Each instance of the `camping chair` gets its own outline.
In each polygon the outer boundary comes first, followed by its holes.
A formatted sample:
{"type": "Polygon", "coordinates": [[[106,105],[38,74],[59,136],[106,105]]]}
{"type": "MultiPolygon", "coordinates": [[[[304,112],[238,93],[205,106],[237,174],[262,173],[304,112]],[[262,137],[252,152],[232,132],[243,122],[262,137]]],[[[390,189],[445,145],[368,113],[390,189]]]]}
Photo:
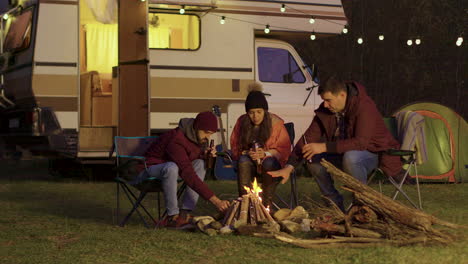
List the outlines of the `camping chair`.
{"type": "MultiPolygon", "coordinates": [[[[371,175],[368,180],[368,185],[374,179],[378,178],[379,184],[380,192],[382,192],[381,184],[383,180],[383,178],[388,180],[396,189],[392,197],[393,201],[396,199],[398,194],[400,193],[417,209],[422,209],[422,205],[418,175],[415,155],[415,151],[410,150],[394,149],[390,149],[386,151],[387,156],[388,155],[396,156],[400,157],[404,165],[407,165],[407,169],[403,177],[398,182],[393,178],[385,174],[380,168],[375,169],[371,175]],[[408,177],[412,177],[409,174],[411,169],[413,169],[415,173],[417,191],[419,206],[413,201],[403,189],[403,185],[408,177]],[[378,175],[387,177],[378,177],[378,175]]],[[[385,124],[392,135],[395,139],[399,139],[397,131],[397,125],[395,117],[384,118],[385,124]]]]}
{"type": "MultiPolygon", "coordinates": [[[[160,193],[162,190],[161,180],[151,177],[139,182],[137,178],[139,173],[136,167],[140,164],[143,164],[145,169],[148,169],[146,165],[146,159],[144,155],[147,150],[157,137],[128,137],[116,136],[114,139],[114,146],[113,150],[116,154],[116,161],[117,175],[115,179],[117,186],[117,221],[120,214],[120,189],[121,187],[130,203],[132,204],[132,209],[119,224],[122,228],[136,210],[145,227],[149,228],[148,224],[139,210],[140,207],[155,224],[156,221],[142,203],[147,194],[151,192],[157,193],[157,207],[159,220],[161,219],[160,200],[160,193]],[[130,187],[136,188],[139,192],[138,198],[130,187]]],[[[177,195],[178,199],[180,197],[185,188],[185,183],[178,189],[177,195]]],[[[164,216],[166,212],[162,215],[164,216]]]]}
{"type": "MultiPolygon", "coordinates": [[[[291,184],[290,189],[290,193],[289,202],[285,202],[287,201],[279,195],[280,194],[275,193],[275,198],[284,205],[290,209],[291,209],[295,208],[298,204],[298,197],[296,181],[296,172],[294,169],[289,178],[291,184]]],[[[290,122],[284,124],[288,133],[291,143],[291,148],[295,147],[294,146],[295,133],[294,128],[294,123],[290,122]]],[[[273,202],[273,206],[280,210],[280,206],[277,203],[273,202]]]]}

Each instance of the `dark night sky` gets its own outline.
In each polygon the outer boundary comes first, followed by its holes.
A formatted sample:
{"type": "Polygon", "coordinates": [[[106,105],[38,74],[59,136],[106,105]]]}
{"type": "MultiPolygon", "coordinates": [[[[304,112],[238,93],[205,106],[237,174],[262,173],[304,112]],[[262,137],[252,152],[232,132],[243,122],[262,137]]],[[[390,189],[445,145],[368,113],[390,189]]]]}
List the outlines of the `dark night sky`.
{"type": "Polygon", "coordinates": [[[435,102],[450,107],[466,119],[468,118],[468,105],[465,100],[468,96],[468,55],[466,29],[468,25],[468,0],[389,0],[385,1],[365,0],[343,0],[343,4],[350,26],[349,34],[319,39],[315,42],[308,40],[300,40],[292,43],[304,57],[308,64],[314,63],[319,66],[320,74],[328,73],[361,82],[366,87],[369,94],[376,102],[383,115],[390,115],[403,106],[415,102],[435,102]],[[423,43],[419,46],[406,46],[406,40],[420,36],[423,43]],[[465,29],[463,46],[457,47],[455,42],[465,29]],[[364,37],[365,42],[362,46],[356,43],[357,37],[364,37]],[[380,41],[376,38],[381,32],[385,33],[385,41],[380,41]]]}
{"type": "Polygon", "coordinates": [[[8,4],[8,0],[0,0],[0,13],[6,12],[5,11],[6,9],[8,4]]]}

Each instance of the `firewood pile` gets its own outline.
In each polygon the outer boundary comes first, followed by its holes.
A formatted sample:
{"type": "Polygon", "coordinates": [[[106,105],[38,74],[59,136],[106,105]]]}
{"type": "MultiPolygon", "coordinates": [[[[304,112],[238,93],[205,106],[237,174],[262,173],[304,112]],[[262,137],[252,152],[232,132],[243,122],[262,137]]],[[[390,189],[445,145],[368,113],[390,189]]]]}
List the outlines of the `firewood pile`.
{"type": "Polygon", "coordinates": [[[210,217],[200,217],[195,219],[198,229],[210,235],[233,233],[272,238],[304,248],[345,247],[364,247],[380,245],[393,245],[400,246],[404,245],[436,243],[448,244],[455,240],[455,236],[446,231],[442,231],[435,228],[436,225],[450,229],[466,228],[467,227],[450,223],[439,219],[422,211],[408,207],[399,202],[395,201],[370,187],[362,184],[351,176],[336,168],[329,162],[322,160],[322,164],[334,178],[344,184],[342,188],[353,193],[354,197],[353,207],[345,214],[335,206],[330,207],[314,206],[312,219],[309,214],[301,205],[292,209],[279,209],[272,217],[261,201],[258,190],[250,190],[249,193],[233,201],[229,209],[222,220],[216,221],[210,217]],[[302,239],[290,235],[300,231],[306,233],[300,237],[316,235],[314,239],[302,239]]]}
{"type": "Polygon", "coordinates": [[[446,244],[453,242],[455,238],[453,234],[436,229],[436,225],[450,229],[467,228],[438,219],[419,210],[411,208],[380,193],[368,186],[362,184],[354,178],[335,167],[329,162],[322,160],[322,164],[333,177],[344,184],[342,188],[353,193],[354,197],[353,207],[345,214],[335,206],[329,207],[315,207],[315,218],[311,219],[311,229],[319,233],[323,239],[300,239],[282,234],[270,234],[270,236],[282,241],[306,248],[341,247],[363,247],[381,245],[394,245],[399,246],[415,244],[439,243],[446,244]]]}

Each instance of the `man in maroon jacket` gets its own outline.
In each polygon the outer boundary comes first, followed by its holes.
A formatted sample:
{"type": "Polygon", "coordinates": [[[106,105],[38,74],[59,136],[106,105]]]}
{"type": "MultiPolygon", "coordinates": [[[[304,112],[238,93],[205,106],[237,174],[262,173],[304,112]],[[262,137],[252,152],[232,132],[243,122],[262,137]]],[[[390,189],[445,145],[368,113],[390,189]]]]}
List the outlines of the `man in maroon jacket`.
{"type": "Polygon", "coordinates": [[[217,117],[212,112],[203,112],[198,114],[196,118],[184,118],[180,120],[178,127],[165,133],[156,140],[149,148],[145,155],[146,156],[148,169],[140,173],[139,179],[142,180],[148,177],[154,177],[162,180],[162,184],[167,212],[167,216],[159,225],[174,227],[180,227],[188,223],[188,217],[190,212],[195,208],[199,195],[203,198],[211,202],[221,213],[229,207],[229,202],[218,198],[203,181],[206,171],[202,157],[209,138],[218,130],[217,117]],[[183,197],[181,210],[179,210],[177,196],[177,181],[179,177],[188,185],[183,197]]]}
{"type": "Polygon", "coordinates": [[[320,86],[318,92],[324,101],[315,112],[315,117],[301,139],[297,142],[285,168],[269,173],[274,177],[283,177],[282,183],[286,182],[294,168],[303,159],[307,160],[307,169],[315,178],[323,195],[333,201],[340,209],[344,210],[342,195],[335,189],[333,180],[324,167],[319,162],[323,158],[342,168],[346,172],[365,184],[369,173],[379,166],[387,175],[394,176],[401,172],[402,165],[399,157],[385,155],[383,151],[392,148],[399,148],[399,144],[392,136],[386,127],[382,117],[373,101],[367,94],[364,87],[356,82],[345,82],[332,76],[320,86]]]}

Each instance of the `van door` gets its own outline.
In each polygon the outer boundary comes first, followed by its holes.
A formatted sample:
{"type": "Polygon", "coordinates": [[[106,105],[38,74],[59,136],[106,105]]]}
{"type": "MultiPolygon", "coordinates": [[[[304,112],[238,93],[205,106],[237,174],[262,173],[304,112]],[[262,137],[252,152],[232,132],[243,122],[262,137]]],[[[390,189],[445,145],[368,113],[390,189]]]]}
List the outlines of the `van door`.
{"type": "Polygon", "coordinates": [[[265,93],[269,94],[268,101],[271,103],[275,103],[299,105],[303,105],[305,99],[309,93],[308,88],[313,86],[312,78],[306,69],[304,64],[300,57],[292,46],[282,41],[265,39],[257,39],[255,47],[256,57],[256,81],[262,83],[265,93]]]}

